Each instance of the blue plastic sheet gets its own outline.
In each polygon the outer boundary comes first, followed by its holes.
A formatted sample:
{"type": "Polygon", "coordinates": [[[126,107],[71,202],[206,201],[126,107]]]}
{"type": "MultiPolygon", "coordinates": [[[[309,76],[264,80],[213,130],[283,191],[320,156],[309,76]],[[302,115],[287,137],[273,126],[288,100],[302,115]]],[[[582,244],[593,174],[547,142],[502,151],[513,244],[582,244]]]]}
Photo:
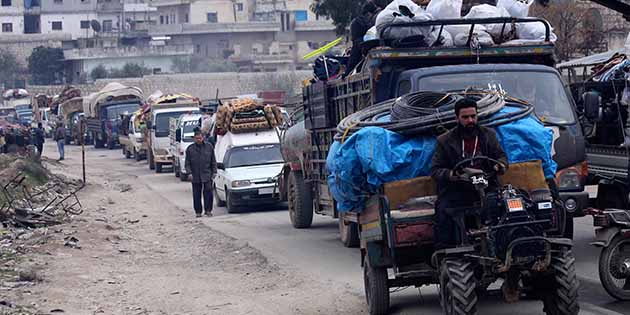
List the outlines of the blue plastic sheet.
{"type": "MultiPolygon", "coordinates": [[[[336,142],[331,145],[327,161],[329,189],[337,203],[337,208],[339,212],[356,211],[361,211],[367,197],[376,192],[383,183],[430,175],[431,161],[437,140],[431,136],[408,138],[387,130],[376,127],[368,127],[360,130],[347,139],[343,144],[336,142]]],[[[496,128],[497,136],[508,157],[509,163],[537,160],[541,160],[546,178],[554,178],[557,166],[551,157],[551,149],[553,138],[553,132],[542,125],[536,118],[528,117],[496,128]]],[[[501,111],[511,111],[506,108],[501,111]]]]}

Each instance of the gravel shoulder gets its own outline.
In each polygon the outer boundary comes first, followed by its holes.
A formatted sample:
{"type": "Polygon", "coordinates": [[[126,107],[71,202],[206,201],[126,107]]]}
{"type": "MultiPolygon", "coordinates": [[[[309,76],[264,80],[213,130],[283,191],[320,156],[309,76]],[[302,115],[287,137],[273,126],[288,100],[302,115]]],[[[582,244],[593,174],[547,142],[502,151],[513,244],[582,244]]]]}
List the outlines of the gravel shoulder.
{"type": "MultiPolygon", "coordinates": [[[[95,151],[87,151],[86,158],[90,164],[88,171],[88,186],[78,194],[85,211],[68,223],[49,227],[38,245],[30,248],[19,260],[19,267],[36,273],[38,280],[2,291],[12,303],[27,308],[0,308],[0,314],[54,314],[58,313],[73,314],[304,314],[363,313],[363,298],[346,290],[317,280],[316,275],[303,275],[290,266],[283,266],[269,259],[261,252],[247,243],[218,232],[200,221],[208,218],[196,219],[144,185],[118,165],[95,151]],[[72,237],[79,241],[69,246],[63,245],[72,237]]],[[[80,178],[80,152],[77,147],[67,146],[66,160],[61,163],[47,161],[46,166],[54,173],[61,173],[70,177],[80,178]]],[[[45,150],[51,158],[56,157],[56,151],[50,143],[45,150]]]]}

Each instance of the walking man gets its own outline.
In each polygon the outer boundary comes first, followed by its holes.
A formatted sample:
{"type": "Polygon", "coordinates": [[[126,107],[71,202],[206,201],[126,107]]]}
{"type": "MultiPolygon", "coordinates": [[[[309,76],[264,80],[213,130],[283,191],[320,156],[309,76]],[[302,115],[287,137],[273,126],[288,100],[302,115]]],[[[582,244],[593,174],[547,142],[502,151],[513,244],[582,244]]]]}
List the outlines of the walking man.
{"type": "Polygon", "coordinates": [[[44,132],[42,123],[40,122],[37,127],[34,131],[34,144],[38,151],[38,156],[41,157],[43,150],[43,145],[45,141],[45,132],[44,132]]]}
{"type": "Polygon", "coordinates": [[[195,143],[189,146],[186,151],[185,166],[186,171],[189,175],[188,176],[192,183],[194,209],[197,217],[201,217],[202,213],[202,194],[203,196],[203,208],[206,216],[212,216],[213,200],[213,177],[216,172],[216,162],[214,154],[214,149],[212,144],[204,142],[204,138],[200,130],[196,128],[194,136],[195,143]]]}
{"type": "Polygon", "coordinates": [[[59,161],[64,160],[64,153],[65,137],[66,131],[64,126],[62,122],[58,123],[57,127],[55,131],[55,135],[54,139],[57,143],[57,147],[59,152],[59,161]]]}

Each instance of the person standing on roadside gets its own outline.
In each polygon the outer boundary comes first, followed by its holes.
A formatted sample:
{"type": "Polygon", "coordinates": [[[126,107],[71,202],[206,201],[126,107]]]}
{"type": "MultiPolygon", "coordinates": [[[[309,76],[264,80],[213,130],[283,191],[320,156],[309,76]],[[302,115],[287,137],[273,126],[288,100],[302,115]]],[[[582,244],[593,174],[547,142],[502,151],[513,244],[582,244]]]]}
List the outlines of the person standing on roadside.
{"type": "Polygon", "coordinates": [[[202,194],[203,196],[203,208],[206,216],[212,216],[213,202],[213,177],[216,173],[216,162],[214,154],[214,149],[213,145],[204,141],[204,136],[200,130],[196,129],[194,133],[194,144],[190,145],[186,150],[185,167],[188,177],[192,184],[193,196],[193,204],[196,217],[201,217],[202,213],[202,194]]]}
{"type": "Polygon", "coordinates": [[[45,141],[45,134],[42,123],[40,122],[37,127],[34,131],[34,144],[38,151],[38,156],[41,157],[43,150],[43,145],[45,141]]]}
{"type": "Polygon", "coordinates": [[[57,147],[59,152],[59,161],[64,160],[64,153],[65,137],[66,131],[64,126],[63,123],[58,123],[57,127],[55,131],[55,135],[54,139],[57,143],[57,147]]]}

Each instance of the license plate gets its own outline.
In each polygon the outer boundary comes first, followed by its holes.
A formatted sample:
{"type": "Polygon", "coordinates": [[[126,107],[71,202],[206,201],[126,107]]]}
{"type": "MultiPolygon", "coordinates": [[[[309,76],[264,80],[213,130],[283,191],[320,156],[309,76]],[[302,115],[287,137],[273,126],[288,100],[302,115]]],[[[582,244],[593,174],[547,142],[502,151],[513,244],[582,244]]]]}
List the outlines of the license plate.
{"type": "Polygon", "coordinates": [[[523,206],[522,201],[521,199],[509,199],[507,202],[508,206],[508,210],[511,212],[523,211],[524,210],[523,206]]]}
{"type": "Polygon", "coordinates": [[[274,192],[274,187],[269,187],[271,188],[262,188],[258,190],[258,194],[261,195],[273,194],[274,192]]]}

